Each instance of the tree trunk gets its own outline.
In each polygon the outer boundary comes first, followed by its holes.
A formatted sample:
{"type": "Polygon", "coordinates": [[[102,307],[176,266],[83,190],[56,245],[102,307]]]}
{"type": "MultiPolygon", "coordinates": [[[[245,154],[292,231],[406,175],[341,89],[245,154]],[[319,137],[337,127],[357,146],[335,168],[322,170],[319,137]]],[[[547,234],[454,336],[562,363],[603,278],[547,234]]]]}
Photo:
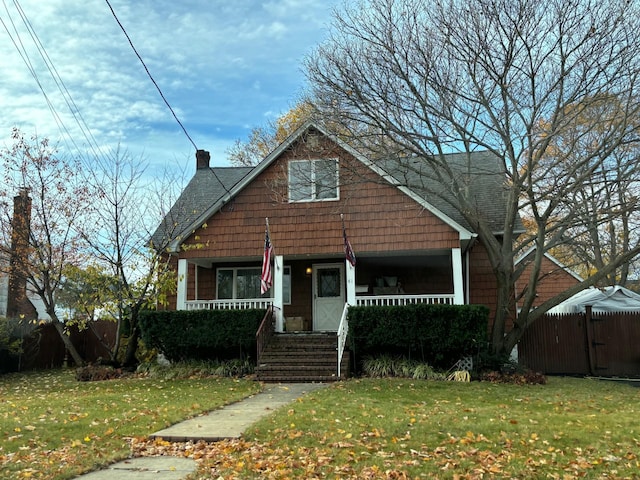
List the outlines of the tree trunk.
{"type": "Polygon", "coordinates": [[[85,362],[84,361],[73,344],[68,334],[64,330],[64,326],[59,320],[53,319],[53,324],[61,339],[67,350],[73,359],[76,366],[79,367],[83,366],[85,362]]]}
{"type": "Polygon", "coordinates": [[[126,351],[125,357],[123,361],[123,367],[132,367],[136,366],[138,362],[136,356],[139,340],[139,328],[132,326],[126,351]]]}

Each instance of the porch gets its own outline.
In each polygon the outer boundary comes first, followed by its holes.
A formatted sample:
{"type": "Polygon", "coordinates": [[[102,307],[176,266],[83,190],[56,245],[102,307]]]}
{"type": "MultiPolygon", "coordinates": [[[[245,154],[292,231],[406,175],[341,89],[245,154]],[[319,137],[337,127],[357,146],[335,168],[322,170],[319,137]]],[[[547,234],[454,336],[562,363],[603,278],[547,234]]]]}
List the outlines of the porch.
{"type": "Polygon", "coordinates": [[[349,356],[345,351],[348,332],[347,313],[350,306],[399,306],[417,304],[459,304],[468,303],[465,299],[465,270],[467,262],[463,261],[459,248],[443,252],[432,252],[428,255],[399,255],[383,257],[359,256],[356,268],[342,257],[307,259],[275,257],[273,271],[273,287],[264,296],[260,296],[260,259],[249,262],[218,262],[201,260],[190,264],[183,260],[179,262],[178,309],[193,310],[212,309],[262,309],[268,312],[256,336],[258,346],[256,374],[261,381],[331,381],[344,378],[349,368],[348,362],[349,356]]]}
{"type": "Polygon", "coordinates": [[[178,266],[179,283],[176,309],[194,310],[203,309],[243,309],[250,308],[265,309],[274,305],[277,332],[337,332],[344,304],[355,306],[397,306],[423,303],[434,304],[467,304],[468,291],[465,272],[468,262],[456,248],[450,250],[406,253],[383,256],[359,256],[355,267],[342,257],[334,258],[303,258],[276,256],[274,261],[272,289],[260,297],[259,278],[262,259],[217,262],[213,259],[180,260],[178,266]]]}

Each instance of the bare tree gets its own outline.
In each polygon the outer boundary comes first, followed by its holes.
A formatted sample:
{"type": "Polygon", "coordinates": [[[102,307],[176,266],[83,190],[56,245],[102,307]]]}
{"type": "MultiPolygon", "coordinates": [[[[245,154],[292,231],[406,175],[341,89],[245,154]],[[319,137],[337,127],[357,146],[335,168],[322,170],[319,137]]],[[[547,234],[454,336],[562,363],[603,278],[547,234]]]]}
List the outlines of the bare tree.
{"type": "MultiPolygon", "coordinates": [[[[637,167],[640,146],[634,141],[630,144],[621,143],[606,159],[578,167],[588,167],[588,177],[583,186],[575,191],[572,197],[562,199],[566,209],[575,213],[572,223],[564,234],[564,243],[553,248],[554,255],[586,278],[605,267],[610,261],[636,247],[640,241],[638,229],[640,222],[638,211],[640,172],[637,167]]],[[[572,158],[584,158],[592,155],[593,148],[603,144],[610,131],[621,119],[625,119],[635,130],[639,124],[638,120],[627,116],[615,97],[602,96],[597,99],[591,99],[588,105],[576,105],[571,108],[579,109],[575,123],[555,137],[547,151],[547,162],[558,165],[558,156],[573,159],[567,163],[570,167],[560,164],[555,168],[557,176],[574,175],[570,166],[578,163],[572,158]],[[599,126],[584,133],[583,124],[591,125],[597,122],[599,126]]],[[[625,284],[633,272],[634,262],[625,262],[610,272],[598,282],[603,285],[625,284]]],[[[537,188],[547,188],[553,181],[548,178],[540,178],[537,188]]],[[[542,125],[542,134],[546,135],[546,125],[542,125]]]]}
{"type": "MultiPolygon", "coordinates": [[[[162,301],[167,289],[175,288],[174,272],[169,266],[167,258],[162,255],[163,245],[151,245],[152,235],[159,222],[168,211],[177,190],[181,185],[180,180],[167,174],[153,181],[146,175],[147,163],[133,158],[125,152],[116,151],[103,158],[95,158],[91,167],[85,169],[86,183],[96,193],[89,221],[83,223],[81,234],[88,247],[88,251],[92,259],[111,279],[109,296],[111,307],[106,313],[113,312],[117,326],[117,339],[112,351],[112,360],[116,359],[123,338],[128,339],[122,362],[126,366],[135,365],[139,334],[138,318],[141,310],[162,301]]],[[[96,291],[104,288],[105,283],[102,276],[83,276],[90,283],[92,278],[99,283],[93,286],[96,291]]]]}
{"type": "Polygon", "coordinates": [[[76,365],[83,365],[83,360],[69,338],[64,322],[59,314],[56,296],[62,282],[64,267],[70,264],[81,264],[83,260],[82,240],[77,232],[82,216],[90,207],[88,189],[78,178],[79,169],[73,160],[61,159],[46,139],[39,140],[36,136],[28,140],[17,128],[12,134],[14,145],[0,152],[5,188],[0,193],[3,212],[1,224],[3,238],[0,247],[6,257],[11,258],[12,274],[25,282],[26,288],[40,298],[51,321],[76,365]],[[10,199],[16,195],[23,204],[22,214],[15,217],[12,212],[10,199]],[[17,233],[19,237],[16,243],[8,240],[17,233]]]}
{"type": "MultiPolygon", "coordinates": [[[[416,168],[415,156],[421,159],[441,187],[430,192],[451,203],[475,230],[486,249],[498,287],[491,337],[492,350],[499,354],[509,353],[535,318],[565,298],[604,279],[640,254],[638,245],[612,253],[584,282],[532,310],[543,254],[579,231],[586,233],[594,227],[585,222],[579,199],[605,195],[607,186],[598,179],[598,172],[611,171],[607,167],[623,146],[627,148],[637,143],[638,96],[640,65],[640,18],[637,1],[615,0],[374,0],[362,1],[337,12],[329,39],[305,61],[313,97],[324,119],[343,125],[342,136],[352,132],[348,140],[379,157],[414,158],[405,168],[416,168]],[[497,229],[479,212],[468,185],[469,175],[465,168],[455,168],[446,161],[447,152],[469,153],[484,149],[504,160],[506,189],[504,196],[506,207],[502,225],[497,229]],[[514,258],[533,245],[537,246],[521,309],[510,328],[515,309],[515,281],[524,271],[524,263],[514,270],[514,258]],[[603,97],[617,99],[616,118],[583,115],[583,109],[601,103],[603,97]],[[588,149],[577,150],[578,143],[568,144],[566,149],[555,148],[559,137],[570,132],[593,142],[588,149]],[[535,224],[535,234],[517,240],[520,211],[527,211],[535,224]]],[[[617,222],[620,202],[615,205],[601,204],[589,215],[596,215],[596,231],[608,222],[617,222]]]]}

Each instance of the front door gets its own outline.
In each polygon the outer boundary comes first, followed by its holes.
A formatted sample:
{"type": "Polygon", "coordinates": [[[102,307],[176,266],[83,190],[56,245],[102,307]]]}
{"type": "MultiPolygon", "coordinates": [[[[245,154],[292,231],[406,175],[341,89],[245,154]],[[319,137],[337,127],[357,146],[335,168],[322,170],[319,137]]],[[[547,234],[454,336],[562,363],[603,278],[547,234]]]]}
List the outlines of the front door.
{"type": "Polygon", "coordinates": [[[313,266],[313,326],[315,331],[337,331],[344,306],[345,300],[344,277],[344,264],[319,264],[313,266]]]}

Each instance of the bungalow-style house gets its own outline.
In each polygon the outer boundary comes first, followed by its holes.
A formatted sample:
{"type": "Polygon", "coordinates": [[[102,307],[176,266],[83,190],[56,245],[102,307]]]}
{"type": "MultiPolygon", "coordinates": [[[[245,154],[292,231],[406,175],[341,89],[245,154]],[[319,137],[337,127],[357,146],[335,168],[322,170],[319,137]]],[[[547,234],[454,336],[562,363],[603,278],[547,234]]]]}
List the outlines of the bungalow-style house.
{"type": "MultiPolygon", "coordinates": [[[[385,165],[372,161],[320,126],[310,122],[303,125],[256,167],[211,168],[209,152],[198,150],[196,173],[153,236],[155,247],[165,249],[175,259],[178,276],[177,293],[170,308],[188,309],[273,308],[275,335],[268,344],[283,340],[287,331],[307,332],[288,341],[298,345],[314,333],[330,338],[334,370],[337,336],[344,340],[345,305],[400,305],[412,303],[483,304],[495,309],[496,284],[484,248],[470,224],[448,202],[426,192],[428,177],[419,173],[423,166],[419,159],[404,159],[416,167],[402,172],[390,161],[385,165]],[[260,283],[267,219],[274,254],[273,287],[261,296],[260,283]],[[356,255],[355,265],[345,257],[345,233],[356,255]]],[[[500,236],[504,217],[501,191],[505,188],[504,164],[486,151],[472,154],[469,185],[477,199],[478,215],[484,215],[495,224],[496,235],[500,236]]],[[[259,360],[259,373],[270,366],[264,354],[259,360]]],[[[450,158],[453,165],[469,158],[453,153],[450,158]]],[[[285,378],[284,372],[271,378],[285,378]]]]}

